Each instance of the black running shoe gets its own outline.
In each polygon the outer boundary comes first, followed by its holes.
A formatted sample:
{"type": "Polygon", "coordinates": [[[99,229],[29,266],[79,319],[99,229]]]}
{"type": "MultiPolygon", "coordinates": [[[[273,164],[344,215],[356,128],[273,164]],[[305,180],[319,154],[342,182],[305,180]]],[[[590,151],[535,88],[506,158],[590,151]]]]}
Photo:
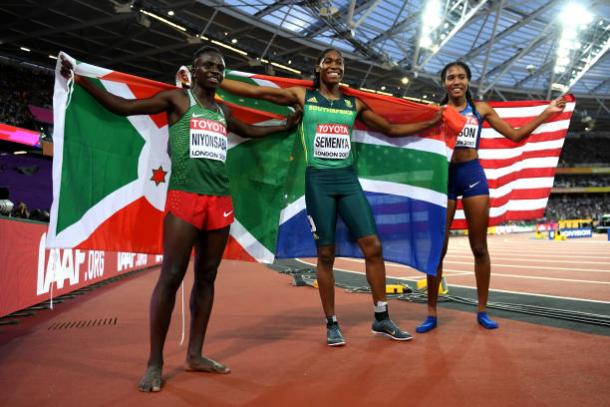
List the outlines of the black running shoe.
{"type": "Polygon", "coordinates": [[[390,319],[385,319],[380,321],[374,320],[372,326],[372,331],[374,334],[383,335],[387,336],[394,340],[403,341],[407,341],[412,339],[412,337],[409,333],[398,328],[396,324],[390,319]]]}
{"type": "Polygon", "coordinates": [[[346,343],[341,333],[338,323],[334,323],[327,326],[327,344],[330,346],[342,346],[346,343]]]}

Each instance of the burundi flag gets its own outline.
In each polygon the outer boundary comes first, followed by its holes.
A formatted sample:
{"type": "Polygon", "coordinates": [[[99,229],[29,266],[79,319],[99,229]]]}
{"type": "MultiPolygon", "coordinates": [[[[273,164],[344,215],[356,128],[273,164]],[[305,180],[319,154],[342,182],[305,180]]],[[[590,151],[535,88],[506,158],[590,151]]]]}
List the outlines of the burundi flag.
{"type": "MultiPolygon", "coordinates": [[[[167,149],[167,120],[165,115],[120,117],[108,112],[77,85],[67,83],[60,75],[56,75],[54,102],[55,121],[54,198],[48,243],[49,247],[73,247],[153,253],[161,253],[161,233],[165,195],[171,170],[167,149]]],[[[456,135],[465,121],[454,111],[446,110],[442,125],[416,136],[392,138],[371,131],[357,122],[353,143],[360,180],[371,204],[387,259],[409,265],[428,273],[434,273],[440,258],[445,222],[448,165],[456,135]]],[[[247,140],[230,134],[227,161],[236,218],[225,257],[270,262],[276,257],[315,256],[315,248],[304,208],[304,179],[305,165],[302,145],[295,131],[290,134],[278,134],[255,140],[247,140]]],[[[74,61],[77,74],[88,77],[110,92],[126,98],[145,97],[172,86],[127,75],[74,61]]],[[[424,120],[434,115],[436,108],[400,99],[348,89],[344,92],[357,96],[392,122],[410,122],[424,120]]],[[[219,91],[219,98],[232,109],[238,119],[251,124],[264,125],[282,120],[290,112],[289,108],[257,100],[249,100],[219,91]]],[[[281,87],[312,85],[307,81],[230,72],[227,77],[257,85],[281,87]]],[[[337,254],[345,256],[361,256],[344,225],[338,221],[337,254]]]]}

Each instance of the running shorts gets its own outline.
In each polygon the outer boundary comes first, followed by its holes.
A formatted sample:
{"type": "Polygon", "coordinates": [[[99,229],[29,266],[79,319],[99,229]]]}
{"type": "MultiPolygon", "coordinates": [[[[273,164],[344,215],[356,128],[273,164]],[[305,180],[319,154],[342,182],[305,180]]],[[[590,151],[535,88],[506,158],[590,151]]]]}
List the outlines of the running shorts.
{"type": "Polygon", "coordinates": [[[478,159],[474,159],[463,163],[450,163],[449,169],[448,192],[448,199],[455,200],[460,196],[464,198],[480,195],[489,195],[488,183],[483,169],[478,159]]]}
{"type": "Polygon", "coordinates": [[[311,167],[306,167],[305,198],[308,217],[316,246],[335,245],[335,233],[338,214],[347,226],[352,236],[356,239],[363,237],[377,234],[376,226],[369,203],[360,184],[355,171],[353,167],[334,169],[318,169],[311,167]]]}
{"type": "Polygon", "coordinates": [[[201,230],[213,230],[225,228],[234,222],[234,216],[232,200],[230,195],[223,196],[205,195],[189,192],[177,190],[168,190],[165,210],[166,214],[170,212],[175,216],[201,230]]]}

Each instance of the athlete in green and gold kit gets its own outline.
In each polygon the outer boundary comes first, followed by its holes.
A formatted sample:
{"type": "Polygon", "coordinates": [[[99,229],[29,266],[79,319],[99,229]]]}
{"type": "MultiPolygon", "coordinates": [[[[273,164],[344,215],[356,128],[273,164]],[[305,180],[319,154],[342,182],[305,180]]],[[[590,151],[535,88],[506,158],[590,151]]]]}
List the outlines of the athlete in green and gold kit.
{"type": "Polygon", "coordinates": [[[357,116],[368,127],[391,136],[404,136],[418,132],[435,124],[441,119],[441,111],[430,121],[406,124],[391,124],[385,119],[375,113],[360,99],[343,95],[339,87],[344,71],[344,58],[338,50],[328,49],[322,52],[315,65],[313,91],[302,87],[278,88],[252,86],[242,82],[225,79],[221,85],[223,89],[242,96],[267,100],[282,105],[300,104],[303,108],[303,117],[300,132],[307,164],[305,181],[307,211],[317,248],[318,261],[316,270],[321,300],[327,323],[327,345],[338,346],[346,344],[335,316],[333,267],[335,256],[335,231],[337,214],[343,219],[360,248],[365,258],[367,280],[371,287],[375,314],[372,326],[372,332],[386,335],[396,340],[408,340],[412,338],[410,334],[399,329],[389,317],[385,289],[385,267],[381,248],[370,206],[359,182],[354,167],[354,158],[351,146],[354,123],[357,116]]]}
{"type": "MultiPolygon", "coordinates": [[[[236,119],[227,106],[215,102],[216,89],[223,80],[225,65],[222,55],[217,48],[205,47],[194,52],[191,89],[176,89],[163,91],[149,98],[128,100],[115,96],[96,86],[86,78],[76,75],[74,81],[91,94],[101,104],[113,113],[124,116],[165,112],[168,118],[172,169],[169,185],[163,231],[163,262],[160,275],[152,296],[150,307],[150,351],[147,369],[137,386],[142,392],[160,391],[162,384],[163,348],[175,301],[176,292],[183,279],[194,247],[195,254],[194,283],[190,299],[191,323],[186,362],[186,370],[225,373],[230,371],[227,367],[202,355],[202,348],[214,298],[214,281],[227,241],[233,213],[225,163],[228,133],[233,132],[244,137],[261,137],[275,132],[288,130],[298,124],[299,114],[292,116],[281,126],[250,126],[236,119]]],[[[61,74],[68,79],[74,73],[70,62],[63,60],[61,74]]]]}

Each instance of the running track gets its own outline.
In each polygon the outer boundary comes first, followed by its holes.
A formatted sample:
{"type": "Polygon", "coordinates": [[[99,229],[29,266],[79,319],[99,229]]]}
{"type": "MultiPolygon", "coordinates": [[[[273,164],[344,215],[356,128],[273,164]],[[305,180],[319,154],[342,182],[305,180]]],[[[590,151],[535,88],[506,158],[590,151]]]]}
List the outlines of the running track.
{"type": "MultiPolygon", "coordinates": [[[[610,303],[610,243],[605,235],[596,235],[592,238],[573,239],[562,241],[535,240],[532,234],[515,234],[509,235],[489,236],[488,243],[492,266],[491,291],[514,292],[573,299],[580,299],[610,303]]],[[[475,288],[474,263],[467,237],[451,237],[449,243],[449,248],[444,264],[444,275],[449,286],[470,287],[475,288]]],[[[423,274],[409,267],[394,263],[388,262],[386,266],[387,277],[415,281],[424,278],[423,274]]],[[[364,261],[360,259],[338,258],[335,262],[335,269],[364,274],[364,261]]],[[[315,265],[315,259],[300,259],[303,263],[315,265]]]]}

